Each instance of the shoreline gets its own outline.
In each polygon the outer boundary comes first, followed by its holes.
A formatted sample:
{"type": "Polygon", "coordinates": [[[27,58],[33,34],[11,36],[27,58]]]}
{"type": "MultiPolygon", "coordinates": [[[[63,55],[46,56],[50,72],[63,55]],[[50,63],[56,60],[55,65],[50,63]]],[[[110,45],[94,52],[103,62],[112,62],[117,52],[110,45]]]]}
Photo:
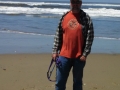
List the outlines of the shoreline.
{"type": "MultiPolygon", "coordinates": [[[[2,53],[4,54],[0,53],[0,56],[5,55],[51,55],[53,53],[51,52],[52,53],[47,52],[49,53],[45,52],[46,53],[2,53]]],[[[92,55],[120,55],[120,53],[90,53],[88,56],[88,57],[92,55]]]]}
{"type": "MultiPolygon", "coordinates": [[[[54,81],[53,83],[49,81],[48,81],[46,73],[50,64],[51,58],[51,54],[49,53],[41,53],[39,54],[7,54],[1,55],[0,53],[0,78],[1,82],[0,86],[0,90],[54,90],[55,85],[54,81]]],[[[87,58],[87,60],[86,65],[84,69],[83,84],[83,88],[86,90],[119,90],[120,88],[120,78],[119,80],[120,72],[119,68],[120,58],[120,54],[90,54],[87,58]]],[[[70,72],[66,86],[67,90],[72,90],[72,69],[71,72],[70,72]]]]}
{"type": "MultiPolygon", "coordinates": [[[[0,54],[17,54],[26,53],[24,54],[29,53],[37,53],[35,54],[42,53],[51,53],[52,51],[53,44],[54,38],[53,36],[49,36],[37,35],[21,34],[17,33],[0,33],[0,39],[1,37],[0,41],[1,45],[0,43],[0,54]],[[45,42],[42,42],[43,41],[45,42]]],[[[120,54],[120,46],[119,48],[120,43],[119,40],[105,39],[95,38],[93,42],[93,44],[91,49],[91,53],[101,53],[116,54],[120,54]]]]}

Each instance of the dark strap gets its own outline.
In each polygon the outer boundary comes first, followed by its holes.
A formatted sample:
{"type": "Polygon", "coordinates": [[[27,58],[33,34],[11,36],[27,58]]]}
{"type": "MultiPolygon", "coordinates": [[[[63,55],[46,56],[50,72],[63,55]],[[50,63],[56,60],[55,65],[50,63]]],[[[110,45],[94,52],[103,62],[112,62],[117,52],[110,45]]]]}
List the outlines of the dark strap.
{"type": "Polygon", "coordinates": [[[56,65],[56,63],[52,58],[50,65],[48,69],[47,76],[48,80],[52,82],[55,82],[57,80],[51,80],[50,78],[54,69],[56,65]],[[51,67],[53,63],[55,63],[51,71],[50,70],[51,67]]]}
{"type": "Polygon", "coordinates": [[[57,67],[61,67],[62,65],[61,61],[60,60],[58,56],[56,59],[57,60],[53,60],[52,58],[50,65],[48,69],[47,76],[48,80],[52,82],[55,82],[57,80],[51,80],[50,78],[55,67],[56,66],[57,67]],[[54,65],[52,69],[51,68],[51,67],[54,62],[54,65]],[[50,71],[50,69],[51,69],[51,70],[50,71]]]}

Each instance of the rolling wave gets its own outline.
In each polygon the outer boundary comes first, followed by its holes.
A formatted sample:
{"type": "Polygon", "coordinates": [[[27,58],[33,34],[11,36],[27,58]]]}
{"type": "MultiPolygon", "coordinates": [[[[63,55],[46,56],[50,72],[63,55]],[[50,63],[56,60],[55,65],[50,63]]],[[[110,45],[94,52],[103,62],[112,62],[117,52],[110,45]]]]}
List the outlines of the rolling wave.
{"type": "Polygon", "coordinates": [[[48,13],[55,14],[62,14],[67,11],[67,9],[63,9],[53,8],[55,9],[47,8],[48,9],[44,8],[38,8],[34,7],[36,8],[21,7],[10,7],[0,6],[0,14],[29,14],[33,15],[36,14],[42,14],[46,13],[50,14],[48,13]]]}
{"type": "Polygon", "coordinates": [[[120,7],[120,5],[118,4],[82,4],[85,6],[102,6],[115,7],[120,7]]]}
{"type": "Polygon", "coordinates": [[[0,5],[3,6],[16,6],[20,7],[18,6],[26,7],[30,7],[34,6],[35,7],[44,6],[44,8],[50,6],[48,7],[54,6],[52,7],[57,6],[57,7],[64,6],[69,6],[69,4],[67,3],[54,3],[40,2],[15,2],[9,1],[3,2],[5,1],[0,1],[0,5]]]}
{"type": "MultiPolygon", "coordinates": [[[[0,1],[0,14],[14,15],[18,15],[22,14],[27,15],[35,15],[48,14],[50,15],[49,17],[53,16],[51,15],[50,14],[58,15],[62,15],[63,13],[68,11],[69,9],[69,3],[54,3],[50,2],[52,3],[48,2],[22,2],[6,1],[0,1]]],[[[92,3],[94,4],[88,3],[83,3],[83,10],[89,14],[90,16],[95,17],[102,17],[106,16],[111,17],[120,17],[120,5],[118,4],[100,4],[92,3]]]]}
{"type": "MultiPolygon", "coordinates": [[[[69,6],[71,4],[67,3],[58,3],[44,2],[19,2],[15,1],[17,2],[9,1],[0,1],[0,5],[7,5],[7,6],[11,5],[15,6],[13,5],[18,6],[16,5],[21,6],[38,6],[45,5],[49,5],[53,6],[51,5],[64,6],[62,5],[66,6],[64,5],[68,6],[67,5],[69,6]]],[[[120,5],[118,4],[103,4],[89,3],[84,3],[81,5],[86,6],[105,6],[116,7],[120,7],[120,5]]]]}
{"type": "MultiPolygon", "coordinates": [[[[15,15],[19,14],[32,15],[50,14],[52,14],[61,15],[69,10],[70,9],[55,8],[41,8],[33,7],[35,8],[23,7],[14,7],[0,6],[0,14],[14,14],[12,15],[17,14],[15,15]]],[[[97,17],[103,16],[116,17],[120,17],[120,10],[111,9],[101,8],[90,8],[86,9],[82,9],[90,15],[90,16],[97,17]]]]}
{"type": "Polygon", "coordinates": [[[83,10],[86,11],[89,15],[95,17],[93,16],[98,17],[102,16],[115,17],[120,17],[120,10],[111,9],[101,8],[91,8],[83,10]]]}
{"type": "MultiPolygon", "coordinates": [[[[35,15],[48,14],[61,15],[65,12],[69,10],[69,3],[60,3],[44,2],[22,2],[6,1],[0,1],[0,14],[14,15],[18,15],[22,14],[27,15],[35,15]]],[[[112,17],[120,17],[120,5],[118,4],[104,4],[88,3],[83,3],[83,10],[89,14],[90,16],[95,17],[107,16],[112,17]]]]}

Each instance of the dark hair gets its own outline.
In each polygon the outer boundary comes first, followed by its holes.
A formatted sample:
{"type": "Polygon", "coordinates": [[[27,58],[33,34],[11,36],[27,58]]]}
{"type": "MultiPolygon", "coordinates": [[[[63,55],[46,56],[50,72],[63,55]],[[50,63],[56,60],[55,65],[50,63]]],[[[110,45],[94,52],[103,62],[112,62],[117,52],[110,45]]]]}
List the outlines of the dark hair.
{"type": "Polygon", "coordinates": [[[82,0],[78,0],[74,1],[75,0],[70,0],[71,3],[78,3],[82,2],[82,0]]]}

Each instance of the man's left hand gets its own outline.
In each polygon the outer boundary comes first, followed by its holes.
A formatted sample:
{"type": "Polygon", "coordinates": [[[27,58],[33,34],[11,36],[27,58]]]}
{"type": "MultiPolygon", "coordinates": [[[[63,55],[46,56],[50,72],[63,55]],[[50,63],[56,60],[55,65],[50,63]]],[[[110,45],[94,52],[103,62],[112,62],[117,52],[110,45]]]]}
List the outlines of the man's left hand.
{"type": "Polygon", "coordinates": [[[81,56],[80,59],[80,61],[86,61],[86,57],[85,56],[81,56]]]}

